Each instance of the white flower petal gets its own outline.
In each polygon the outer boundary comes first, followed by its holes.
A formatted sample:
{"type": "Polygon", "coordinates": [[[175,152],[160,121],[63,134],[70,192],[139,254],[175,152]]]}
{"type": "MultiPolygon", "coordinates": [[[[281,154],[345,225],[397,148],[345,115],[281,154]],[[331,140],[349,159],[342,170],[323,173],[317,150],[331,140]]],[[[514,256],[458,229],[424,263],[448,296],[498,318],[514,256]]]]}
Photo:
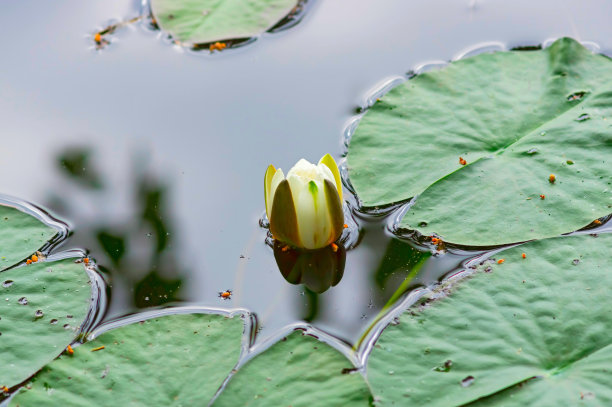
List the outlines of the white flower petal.
{"type": "Polygon", "coordinates": [[[319,180],[322,182],[326,179],[333,183],[336,187],[337,189],[336,182],[334,176],[332,172],[327,165],[323,164],[320,164],[316,166],[320,174],[321,179],[319,180]]]}
{"type": "Polygon", "coordinates": [[[313,180],[308,183],[306,188],[300,190],[297,198],[295,202],[299,234],[303,247],[307,249],[315,249],[327,246],[330,235],[332,229],[329,217],[329,212],[326,205],[325,196],[322,183],[313,180]]]}

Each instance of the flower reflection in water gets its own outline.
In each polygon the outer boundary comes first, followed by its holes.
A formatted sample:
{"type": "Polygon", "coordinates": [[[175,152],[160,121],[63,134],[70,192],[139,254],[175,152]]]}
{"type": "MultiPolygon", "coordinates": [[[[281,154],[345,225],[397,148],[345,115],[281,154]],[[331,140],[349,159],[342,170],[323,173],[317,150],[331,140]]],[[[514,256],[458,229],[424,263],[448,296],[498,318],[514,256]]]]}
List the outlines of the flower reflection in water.
{"type": "Polygon", "coordinates": [[[339,283],[343,276],[346,258],[346,249],[340,244],[327,246],[323,248],[314,250],[302,250],[293,248],[281,242],[275,241],[273,249],[276,262],[285,280],[292,284],[297,285],[302,284],[308,289],[315,293],[320,294],[339,283]]]}

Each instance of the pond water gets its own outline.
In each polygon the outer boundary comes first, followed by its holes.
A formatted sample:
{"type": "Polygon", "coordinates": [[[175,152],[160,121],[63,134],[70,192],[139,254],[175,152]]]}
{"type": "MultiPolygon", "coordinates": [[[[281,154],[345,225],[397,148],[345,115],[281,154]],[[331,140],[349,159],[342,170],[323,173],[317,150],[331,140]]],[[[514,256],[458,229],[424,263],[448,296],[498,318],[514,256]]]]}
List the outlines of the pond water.
{"type": "Polygon", "coordinates": [[[0,114],[3,146],[0,150],[1,193],[33,202],[69,223],[72,233],[62,248],[85,248],[103,271],[111,294],[104,319],[111,320],[140,310],[167,304],[249,309],[257,315],[259,339],[266,338],[288,325],[303,320],[351,345],[356,343],[397,290],[429,285],[462,268],[466,260],[482,253],[453,250],[443,254],[419,243],[393,238],[388,229],[397,212],[384,215],[356,209],[354,199],[349,199],[360,235],[350,237],[359,244],[347,251],[342,281],[320,295],[285,280],[265,239],[267,231],[259,225],[264,212],[263,177],[268,163],[287,170],[301,157],[314,161],[328,152],[340,161],[344,152],[344,133],[361,105],[384,84],[426,64],[452,60],[469,51],[536,45],[561,36],[571,36],[608,55],[612,54],[612,3],[605,1],[436,1],[425,4],[394,0],[376,3],[362,0],[313,1],[302,21],[287,31],[263,35],[252,44],[214,54],[192,52],[170,44],[162,34],[139,22],[116,30],[105,49],[95,50],[93,34],[111,23],[140,15],[141,3],[126,0],[46,2],[24,0],[3,4],[0,16],[0,52],[2,56],[0,114]],[[401,285],[421,258],[425,262],[410,284],[401,285]],[[218,296],[224,290],[233,291],[230,300],[218,296]]]}

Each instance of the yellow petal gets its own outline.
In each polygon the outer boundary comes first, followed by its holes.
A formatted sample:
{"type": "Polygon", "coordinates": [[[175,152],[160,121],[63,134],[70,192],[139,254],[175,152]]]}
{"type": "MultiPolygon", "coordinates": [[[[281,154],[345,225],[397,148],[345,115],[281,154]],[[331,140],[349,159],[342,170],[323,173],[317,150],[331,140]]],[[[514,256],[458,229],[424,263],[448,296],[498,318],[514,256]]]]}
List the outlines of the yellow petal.
{"type": "Polygon", "coordinates": [[[267,207],[268,217],[270,219],[272,211],[272,205],[274,201],[274,197],[278,186],[285,178],[284,174],[281,168],[278,168],[272,178],[271,183],[268,203],[269,207],[267,207]]]}
{"type": "Polygon", "coordinates": [[[264,182],[265,200],[266,212],[269,219],[271,215],[271,208],[272,200],[270,195],[271,193],[271,187],[272,179],[276,172],[274,165],[269,165],[266,171],[265,176],[264,182]]]}
{"type": "Polygon", "coordinates": [[[327,166],[331,171],[334,177],[337,190],[339,197],[341,203],[343,199],[342,190],[342,186],[340,174],[337,164],[333,158],[330,154],[327,154],[320,159],[319,164],[323,164],[327,166]]]}
{"type": "Polygon", "coordinates": [[[326,180],[324,182],[326,206],[329,214],[331,228],[330,235],[327,245],[338,239],[342,232],[344,227],[344,216],[342,202],[336,189],[330,181],[326,180]]]}
{"type": "Polygon", "coordinates": [[[281,180],[274,194],[271,211],[270,224],[270,230],[274,237],[279,240],[296,247],[302,247],[299,232],[296,211],[289,183],[287,180],[281,180]]]}

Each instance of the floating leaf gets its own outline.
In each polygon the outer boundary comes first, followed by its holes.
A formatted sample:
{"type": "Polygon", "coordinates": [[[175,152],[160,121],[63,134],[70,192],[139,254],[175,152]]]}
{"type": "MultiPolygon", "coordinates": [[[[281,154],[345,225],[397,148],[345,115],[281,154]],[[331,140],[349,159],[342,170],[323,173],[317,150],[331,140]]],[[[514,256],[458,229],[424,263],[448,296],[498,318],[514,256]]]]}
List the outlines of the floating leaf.
{"type": "Polygon", "coordinates": [[[91,293],[90,279],[82,264],[75,264],[73,258],[56,262],[41,262],[0,272],[0,359],[2,368],[0,370],[0,387],[4,386],[11,387],[23,381],[61,353],[76,337],[90,307],[91,293]]]}
{"type": "Polygon", "coordinates": [[[467,245],[494,245],[555,236],[581,228],[595,219],[612,212],[612,186],[610,173],[612,148],[612,62],[605,56],[593,54],[572,39],[563,38],[542,51],[514,51],[480,55],[453,63],[439,71],[424,73],[393,89],[371,108],[362,119],[350,143],[347,161],[351,181],[364,205],[375,206],[404,200],[419,195],[403,219],[399,227],[418,231],[424,235],[439,234],[445,241],[467,245]],[[555,175],[555,182],[549,182],[550,173],[555,175]]]}
{"type": "Polygon", "coordinates": [[[356,371],[348,360],[337,351],[312,337],[295,332],[253,359],[240,369],[236,375],[231,378],[226,388],[213,405],[218,406],[288,406],[298,407],[303,406],[370,406],[371,397],[368,387],[360,373],[356,371]]]}
{"type": "Polygon", "coordinates": [[[161,28],[171,34],[176,40],[193,44],[204,44],[218,41],[247,38],[255,36],[272,27],[291,12],[299,3],[295,0],[222,0],[151,0],[151,7],[153,15],[161,28]]]}
{"type": "Polygon", "coordinates": [[[601,235],[597,238],[587,235],[580,235],[536,241],[500,252],[498,259],[505,258],[504,264],[484,263],[473,276],[438,292],[448,294],[447,298],[425,300],[401,316],[399,325],[386,327],[369,358],[367,369],[369,382],[381,405],[448,406],[462,405],[499,392],[490,405],[526,405],[549,406],[578,405],[583,395],[595,398],[595,405],[612,405],[612,393],[609,384],[612,379],[612,339],[609,334],[612,324],[610,287],[612,283],[611,235],[601,235]],[[520,387],[511,388],[525,381],[520,387]]]}
{"type": "Polygon", "coordinates": [[[75,348],[73,356],[63,355],[48,365],[25,387],[21,388],[11,405],[16,406],[61,405],[138,405],[182,406],[206,405],[240,358],[243,324],[242,318],[205,314],[180,314],[151,319],[110,330],[91,341],[75,348]]]}
{"type": "Polygon", "coordinates": [[[46,225],[36,218],[19,210],[14,207],[0,204],[0,270],[9,267],[31,255],[45,244],[50,239],[57,234],[58,231],[46,225]]]}

